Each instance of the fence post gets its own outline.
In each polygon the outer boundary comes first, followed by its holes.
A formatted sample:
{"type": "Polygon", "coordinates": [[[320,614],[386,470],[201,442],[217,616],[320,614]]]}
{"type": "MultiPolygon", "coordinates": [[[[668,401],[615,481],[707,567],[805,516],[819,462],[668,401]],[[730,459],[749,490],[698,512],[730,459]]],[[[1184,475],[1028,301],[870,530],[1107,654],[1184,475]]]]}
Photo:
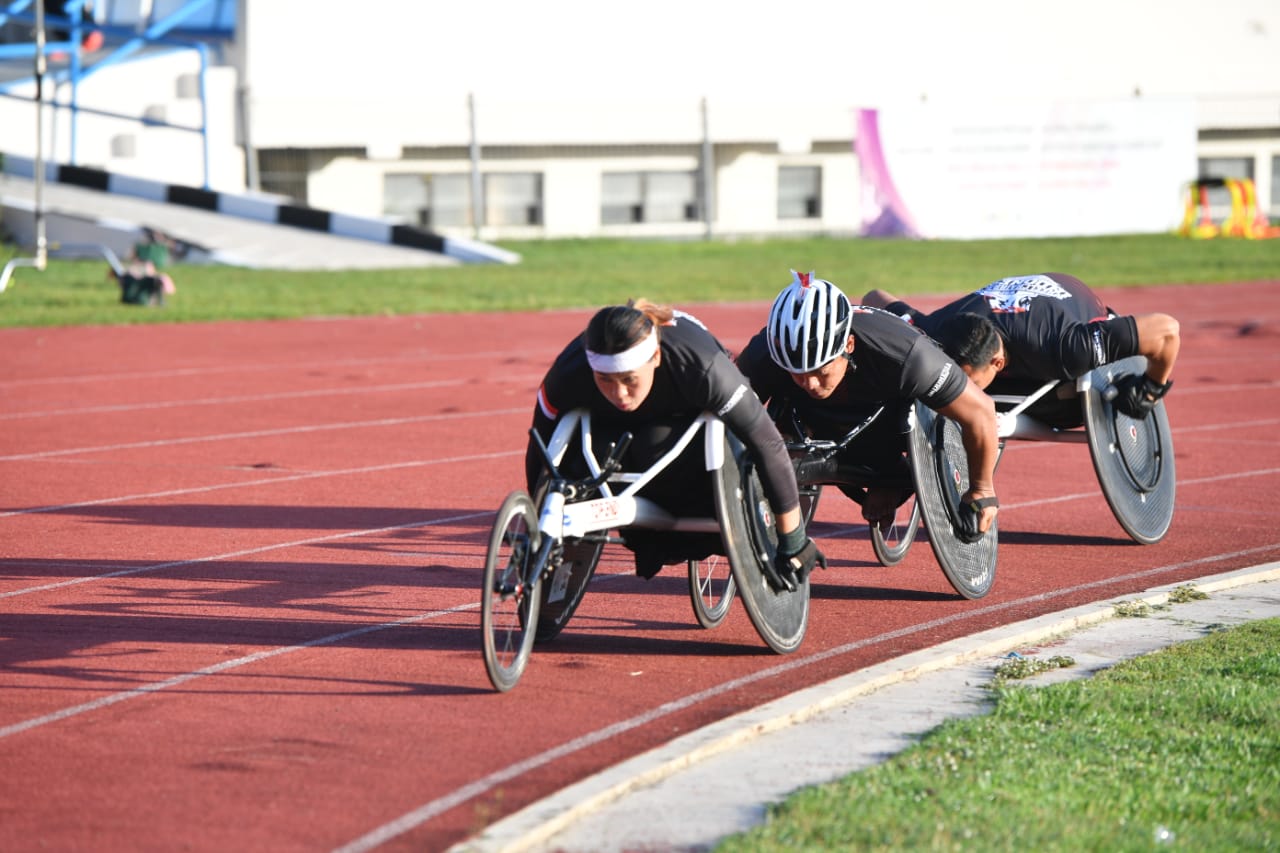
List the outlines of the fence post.
{"type": "Polygon", "coordinates": [[[482,181],[480,169],[480,149],[476,127],[476,114],[474,93],[468,93],[469,140],[471,175],[471,203],[470,207],[473,235],[474,239],[480,239],[481,227],[483,222],[482,199],[482,181]]]}
{"type": "Polygon", "coordinates": [[[701,169],[702,175],[702,204],[705,227],[705,238],[710,239],[713,235],[713,221],[714,173],[713,148],[710,137],[708,115],[708,99],[704,96],[701,101],[702,143],[701,169]]]}
{"type": "Polygon", "coordinates": [[[36,96],[35,100],[36,130],[34,169],[34,201],[35,205],[34,220],[36,235],[36,250],[35,267],[42,271],[46,269],[47,261],[47,244],[45,215],[43,199],[44,184],[43,127],[44,102],[43,93],[44,78],[46,69],[46,36],[44,2],[36,2],[36,31],[35,74],[36,96]]]}

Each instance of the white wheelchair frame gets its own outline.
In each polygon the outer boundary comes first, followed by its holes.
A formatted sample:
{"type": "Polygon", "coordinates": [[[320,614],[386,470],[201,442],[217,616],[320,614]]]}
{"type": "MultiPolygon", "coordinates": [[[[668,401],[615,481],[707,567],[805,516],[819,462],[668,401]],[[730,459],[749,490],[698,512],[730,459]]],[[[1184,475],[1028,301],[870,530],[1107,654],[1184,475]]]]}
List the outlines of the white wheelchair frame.
{"type": "Polygon", "coordinates": [[[537,628],[543,584],[548,582],[547,603],[568,600],[565,622],[575,609],[596,566],[593,560],[576,579],[576,588],[569,589],[573,564],[557,559],[565,541],[632,527],[664,531],[720,534],[731,575],[714,592],[715,603],[699,605],[707,591],[695,560],[689,560],[690,591],[700,623],[709,628],[721,620],[737,588],[754,627],[772,651],[785,654],[799,647],[807,627],[809,590],[807,578],[792,590],[774,590],[768,583],[761,562],[772,559],[777,546],[773,515],[742,446],[716,415],[701,413],[659,459],[643,472],[612,471],[607,475],[595,452],[590,413],[580,409],[563,415],[545,449],[551,462],[558,470],[578,431],[582,458],[601,496],[571,501],[560,488],[550,487],[541,496],[537,507],[524,491],[513,492],[500,509],[487,553],[482,609],[485,660],[492,684],[502,692],[514,687],[530,656],[537,628]],[[719,473],[711,478],[717,517],[678,517],[639,493],[688,448],[701,431],[705,471],[719,473]],[[513,578],[497,552],[512,545],[505,526],[527,513],[537,534],[512,561],[520,560],[518,576],[513,578]],[[501,619],[493,612],[499,603],[519,609],[519,626],[514,618],[501,619]],[[495,571],[504,571],[502,582],[495,581],[495,571]]]}

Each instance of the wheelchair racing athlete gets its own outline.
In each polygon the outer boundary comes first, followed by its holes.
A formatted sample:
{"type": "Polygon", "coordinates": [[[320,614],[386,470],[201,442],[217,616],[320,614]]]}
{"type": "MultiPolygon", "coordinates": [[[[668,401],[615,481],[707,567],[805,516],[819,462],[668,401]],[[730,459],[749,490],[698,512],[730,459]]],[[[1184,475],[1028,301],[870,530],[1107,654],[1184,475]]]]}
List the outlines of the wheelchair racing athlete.
{"type": "MultiPolygon", "coordinates": [[[[634,436],[624,458],[626,470],[645,471],[670,448],[699,415],[707,411],[717,415],[748,449],[759,468],[762,484],[776,517],[779,544],[775,564],[763,568],[774,589],[789,589],[826,558],[804,531],[793,468],[780,433],[720,342],[693,316],[637,298],[625,304],[602,308],[593,316],[584,332],[567,345],[551,365],[538,391],[532,426],[548,442],[561,415],[580,408],[590,411],[594,447],[602,448],[628,431],[634,436]]],[[[692,442],[673,463],[646,485],[643,494],[677,517],[715,517],[714,499],[701,442],[692,442]]],[[[634,554],[637,574],[647,579],[657,574],[663,566],[724,552],[719,534],[625,528],[621,531],[624,543],[634,554]]],[[[534,494],[544,463],[532,436],[526,451],[526,476],[530,495],[534,494]]]]}
{"type": "Polygon", "coordinates": [[[895,511],[914,491],[908,486],[881,485],[873,481],[911,483],[911,473],[907,455],[907,414],[916,399],[959,424],[967,457],[970,489],[961,497],[961,538],[970,542],[978,540],[993,524],[999,507],[993,481],[999,446],[994,404],[930,338],[888,312],[852,305],[844,293],[830,281],[792,271],[793,280],[774,300],[767,323],[738,356],[738,366],[779,418],[788,406],[812,437],[839,440],[883,403],[886,410],[837,457],[839,463],[870,470],[873,483],[868,488],[842,487],[844,493],[862,506],[862,516],[870,523],[888,527],[895,511]]]}
{"type": "MultiPolygon", "coordinates": [[[[1117,317],[1081,279],[1058,272],[999,279],[926,315],[883,290],[871,290],[862,302],[898,314],[936,339],[978,386],[993,394],[1027,394],[1051,380],[1072,380],[1103,364],[1139,354],[1147,357],[1147,373],[1122,376],[1117,382],[1116,408],[1131,417],[1144,418],[1171,387],[1170,377],[1180,346],[1180,326],[1175,318],[1161,313],[1117,317]]],[[[1028,407],[1028,414],[1058,428],[1082,426],[1083,414],[1070,383],[1061,384],[1056,395],[1049,395],[1028,407]]]]}

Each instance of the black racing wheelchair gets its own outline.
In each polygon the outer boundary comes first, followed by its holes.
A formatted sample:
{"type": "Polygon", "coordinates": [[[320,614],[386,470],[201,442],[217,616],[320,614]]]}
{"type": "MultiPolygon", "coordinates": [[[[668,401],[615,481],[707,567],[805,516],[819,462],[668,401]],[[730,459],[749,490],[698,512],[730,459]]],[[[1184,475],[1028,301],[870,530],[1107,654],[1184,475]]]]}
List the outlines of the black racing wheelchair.
{"type": "Polygon", "coordinates": [[[594,452],[590,414],[575,410],[561,419],[548,443],[530,431],[544,459],[544,472],[534,497],[520,489],[509,494],[498,511],[488,545],[482,583],[481,616],[483,656],[493,688],[505,693],[517,684],[528,663],[535,643],[553,638],[567,625],[584,595],[605,545],[625,541],[609,534],[632,527],[662,531],[719,534],[723,554],[687,561],[690,596],[698,623],[709,628],[720,624],[736,594],[741,597],[754,628],[769,648],[782,655],[798,649],[806,632],[809,610],[809,586],[807,577],[792,589],[776,590],[765,578],[777,549],[776,522],[751,458],[740,442],[715,415],[701,414],[666,453],[644,472],[623,472],[621,462],[631,437],[624,433],[601,461],[594,452]],[[677,517],[643,495],[643,489],[701,435],[706,469],[710,474],[716,517],[677,517]],[[576,439],[588,471],[583,477],[565,476],[566,456],[576,439]]]}
{"type": "MultiPolygon", "coordinates": [[[[1098,367],[1069,384],[1058,381],[1030,385],[1026,394],[994,394],[1002,452],[1008,440],[1044,441],[1087,444],[1102,492],[1118,523],[1135,542],[1152,545],[1165,537],[1173,520],[1176,474],[1170,427],[1163,399],[1145,419],[1132,418],[1115,407],[1116,382],[1126,375],[1146,372],[1146,358],[1135,356],[1098,367]],[[1067,414],[1060,427],[1027,412],[1050,393],[1058,402],[1056,409],[1067,414]]],[[[801,438],[787,442],[797,474],[806,526],[813,518],[823,486],[866,488],[871,486],[914,487],[915,491],[885,528],[870,524],[872,548],[881,565],[892,566],[905,557],[923,521],[935,556],[949,582],[960,595],[974,600],[987,594],[995,580],[997,533],[995,527],[977,543],[965,543],[958,537],[957,502],[968,486],[966,458],[958,425],[917,402],[911,408],[908,440],[911,482],[885,478],[859,466],[837,463],[837,455],[885,412],[879,408],[838,442],[801,438]]],[[[795,422],[786,434],[804,436],[803,425],[795,422]]]]}
{"type": "Polygon", "coordinates": [[[1025,394],[993,394],[997,407],[1000,439],[1081,443],[1087,443],[1101,490],[1117,522],[1135,542],[1151,545],[1165,538],[1173,520],[1176,487],[1176,471],[1170,426],[1163,399],[1145,418],[1134,418],[1115,408],[1116,382],[1126,375],[1146,373],[1146,357],[1138,355],[1100,366],[1076,379],[1074,386],[1058,381],[1048,382],[1025,394]],[[1027,412],[1040,400],[1065,404],[1071,426],[1055,426],[1027,412]]]}
{"type": "Polygon", "coordinates": [[[881,405],[838,441],[809,438],[804,424],[797,421],[793,411],[786,415],[793,423],[781,425],[794,466],[801,495],[801,510],[807,527],[814,516],[824,486],[835,486],[847,491],[876,487],[898,489],[910,494],[887,525],[869,524],[872,548],[881,565],[892,566],[904,559],[922,523],[929,532],[929,544],[946,578],[960,595],[971,600],[987,595],[995,580],[999,532],[995,524],[977,541],[967,542],[960,536],[960,502],[968,487],[968,463],[959,425],[917,401],[908,409],[907,456],[910,473],[898,477],[840,459],[840,454],[854,443],[878,418],[891,417],[881,405]]]}

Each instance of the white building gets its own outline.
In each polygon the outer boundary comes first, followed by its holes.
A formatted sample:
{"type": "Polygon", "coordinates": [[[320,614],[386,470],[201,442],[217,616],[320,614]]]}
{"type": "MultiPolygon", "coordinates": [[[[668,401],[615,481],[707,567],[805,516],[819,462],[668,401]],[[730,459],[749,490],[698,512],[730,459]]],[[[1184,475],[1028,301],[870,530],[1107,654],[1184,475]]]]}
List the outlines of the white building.
{"type": "MultiPolygon", "coordinates": [[[[881,2],[822,0],[738,4],[665,0],[634,4],[566,0],[433,3],[426,0],[306,0],[98,0],[94,8],[109,37],[106,48],[84,58],[91,73],[77,83],[75,132],[68,109],[47,121],[45,157],[118,173],[230,192],[273,192],[317,208],[414,224],[446,234],[486,239],[605,236],[742,236],[793,233],[858,234],[863,226],[859,162],[853,150],[856,111],[918,105],[1006,105],[1013,115],[1026,104],[1176,98],[1191,104],[1194,157],[1178,184],[1200,176],[1252,177],[1264,210],[1280,218],[1280,4],[1270,0],[1087,0],[1051,6],[1016,0],[881,2]],[[116,27],[152,25],[186,9],[191,16],[170,34],[200,38],[212,46],[204,76],[195,50],[156,51],[94,71],[126,34],[116,27]],[[157,121],[200,128],[204,117],[207,135],[157,125],[157,121]]],[[[33,156],[35,118],[29,101],[0,99],[3,152],[33,156]]],[[[1169,224],[1179,220],[1178,186],[1168,188],[1169,224]]],[[[69,81],[56,86],[59,101],[70,102],[69,81]]]]}

